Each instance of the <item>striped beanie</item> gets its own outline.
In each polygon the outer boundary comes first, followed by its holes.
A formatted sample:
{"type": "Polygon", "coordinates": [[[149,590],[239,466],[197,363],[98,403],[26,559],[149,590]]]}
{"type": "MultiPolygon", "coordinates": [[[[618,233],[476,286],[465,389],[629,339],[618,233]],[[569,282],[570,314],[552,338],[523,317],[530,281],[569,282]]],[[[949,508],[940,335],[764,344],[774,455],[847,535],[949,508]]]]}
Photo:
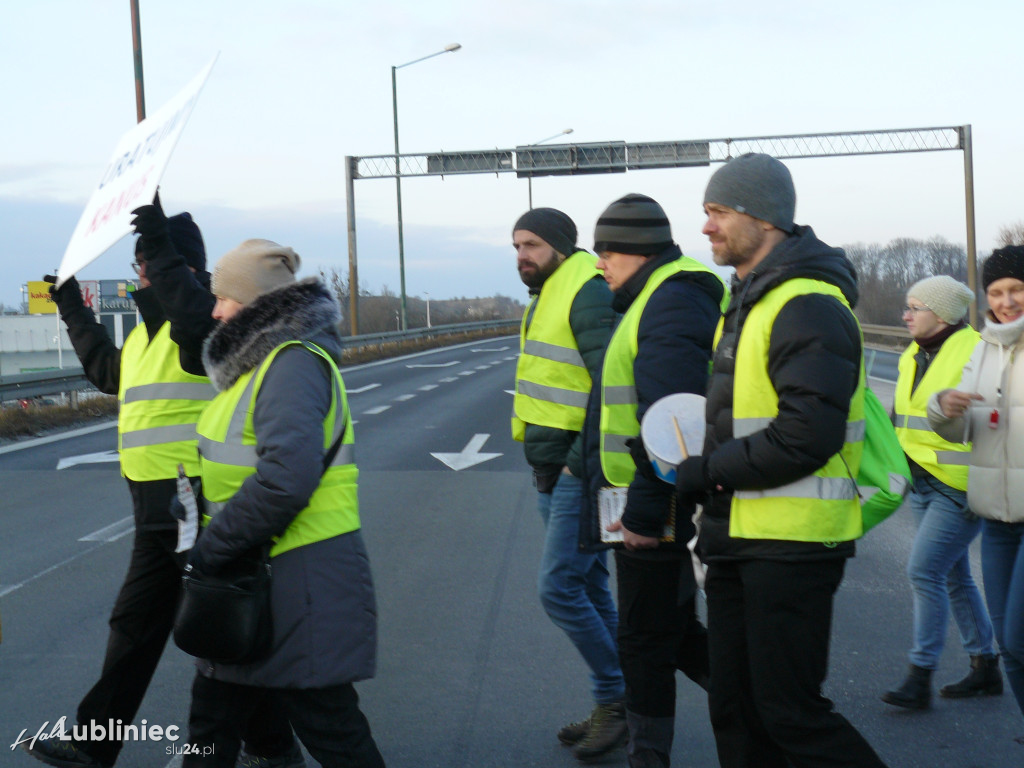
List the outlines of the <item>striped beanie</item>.
{"type": "Polygon", "coordinates": [[[663,208],[653,199],[644,195],[632,193],[616,200],[598,218],[594,236],[596,253],[611,252],[648,256],[659,253],[673,245],[669,221],[663,208]]]}

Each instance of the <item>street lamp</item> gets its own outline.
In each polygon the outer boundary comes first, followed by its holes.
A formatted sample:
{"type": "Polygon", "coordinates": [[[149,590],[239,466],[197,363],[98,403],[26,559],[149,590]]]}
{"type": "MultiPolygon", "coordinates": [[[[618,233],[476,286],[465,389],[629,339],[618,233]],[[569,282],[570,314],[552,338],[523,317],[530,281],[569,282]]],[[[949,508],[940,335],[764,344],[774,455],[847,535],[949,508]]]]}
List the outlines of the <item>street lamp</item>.
{"type": "Polygon", "coordinates": [[[431,327],[430,312],[430,303],[429,292],[425,292],[426,300],[426,324],[428,329],[432,328],[431,327]]]}
{"type": "Polygon", "coordinates": [[[447,45],[444,49],[401,65],[391,67],[394,130],[396,191],[397,207],[399,255],[400,266],[401,330],[407,330],[405,277],[404,260],[404,244],[402,214],[400,161],[396,71],[420,62],[448,52],[454,52],[460,49],[461,45],[457,43],[447,45]]]}
{"type": "MultiPolygon", "coordinates": [[[[573,133],[574,129],[572,128],[567,128],[556,134],[528,145],[526,146],[536,146],[561,136],[573,133]]],[[[528,193],[529,209],[533,210],[532,199],[532,174],[526,178],[528,178],[528,193]]]]}

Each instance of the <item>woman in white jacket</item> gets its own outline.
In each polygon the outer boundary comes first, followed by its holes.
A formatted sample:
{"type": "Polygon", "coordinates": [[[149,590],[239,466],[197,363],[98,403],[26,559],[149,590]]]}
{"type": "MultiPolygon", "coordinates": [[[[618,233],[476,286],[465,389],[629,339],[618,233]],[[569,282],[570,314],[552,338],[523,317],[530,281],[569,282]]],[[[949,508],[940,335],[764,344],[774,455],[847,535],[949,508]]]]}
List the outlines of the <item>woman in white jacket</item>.
{"type": "Polygon", "coordinates": [[[984,519],[982,538],[982,567],[986,599],[1009,683],[1024,714],[1024,246],[1010,246],[995,250],[983,266],[983,281],[989,308],[980,340],[964,370],[959,388],[935,393],[929,403],[928,418],[935,431],[949,441],[972,440],[968,485],[968,499],[971,510],[984,519]]]}

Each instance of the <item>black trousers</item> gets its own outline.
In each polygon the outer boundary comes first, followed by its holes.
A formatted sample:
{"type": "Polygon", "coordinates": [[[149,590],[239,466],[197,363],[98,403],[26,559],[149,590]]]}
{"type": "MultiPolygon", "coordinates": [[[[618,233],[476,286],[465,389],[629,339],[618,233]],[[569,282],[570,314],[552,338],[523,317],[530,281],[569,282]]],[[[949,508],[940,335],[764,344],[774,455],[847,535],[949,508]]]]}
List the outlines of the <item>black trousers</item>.
{"type": "Polygon", "coordinates": [[[234,768],[244,728],[250,721],[253,711],[268,700],[276,701],[284,710],[300,740],[323,768],[384,768],[384,762],[372,737],[368,722],[358,706],[358,696],[352,684],[310,689],[267,689],[219,681],[197,673],[193,684],[189,728],[190,753],[184,756],[182,768],[234,768]]]}
{"type": "Polygon", "coordinates": [[[674,717],[676,696],[675,672],[679,670],[703,687],[707,689],[709,662],[707,632],[696,616],[696,594],[689,554],[677,559],[660,560],[643,558],[616,550],[616,575],[618,591],[619,621],[618,637],[620,661],[626,685],[626,706],[629,711],[647,717],[674,717]]]}
{"type": "Polygon", "coordinates": [[[711,672],[709,707],[721,768],[806,768],[815,767],[884,768],[884,763],[854,727],[834,709],[832,702],[820,693],[827,673],[833,598],[843,576],[845,559],[808,562],[783,562],[759,560],[710,563],[706,581],[711,672]]]}
{"type": "MultiPolygon", "coordinates": [[[[182,570],[188,553],[176,553],[177,527],[168,508],[176,490],[175,480],[136,482],[129,480],[136,528],[128,569],[109,620],[110,631],[100,677],[80,702],[77,712],[77,723],[86,725],[93,721],[106,727],[109,720],[130,724],[135,718],[170,635],[180,588],[182,570]]],[[[291,748],[294,741],[289,725],[283,715],[270,711],[259,713],[260,723],[252,728],[259,746],[258,754],[281,754],[291,748]]],[[[102,762],[113,764],[124,744],[119,739],[89,742],[84,748],[89,755],[102,762]]]]}

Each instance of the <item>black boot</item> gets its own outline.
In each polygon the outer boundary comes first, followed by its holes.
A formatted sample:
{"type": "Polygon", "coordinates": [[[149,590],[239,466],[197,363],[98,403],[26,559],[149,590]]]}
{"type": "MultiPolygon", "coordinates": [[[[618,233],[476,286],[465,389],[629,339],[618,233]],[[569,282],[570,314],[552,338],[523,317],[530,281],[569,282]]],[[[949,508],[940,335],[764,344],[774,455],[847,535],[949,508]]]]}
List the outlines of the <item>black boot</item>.
{"type": "Polygon", "coordinates": [[[991,655],[971,656],[970,663],[971,668],[967,676],[957,683],[944,686],[940,689],[940,695],[946,698],[962,698],[986,695],[1001,695],[1003,691],[1003,682],[998,662],[1000,657],[996,654],[991,655]]]}
{"type": "Polygon", "coordinates": [[[883,702],[896,706],[913,709],[925,709],[930,706],[931,692],[930,682],[932,670],[927,669],[911,664],[908,675],[899,688],[886,692],[881,698],[883,702]]]}

